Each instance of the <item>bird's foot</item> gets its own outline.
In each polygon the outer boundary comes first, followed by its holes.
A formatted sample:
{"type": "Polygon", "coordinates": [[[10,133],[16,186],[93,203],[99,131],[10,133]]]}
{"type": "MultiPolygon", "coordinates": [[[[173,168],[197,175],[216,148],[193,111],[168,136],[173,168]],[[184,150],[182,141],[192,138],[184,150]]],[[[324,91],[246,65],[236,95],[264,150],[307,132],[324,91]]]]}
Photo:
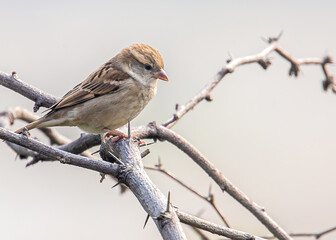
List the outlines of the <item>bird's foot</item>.
{"type": "MultiPolygon", "coordinates": [[[[114,143],[125,138],[128,138],[128,135],[120,131],[116,130],[105,129],[103,129],[108,131],[108,132],[104,134],[103,138],[103,142],[105,143],[105,139],[109,137],[112,137],[111,142],[112,145],[114,143]]],[[[139,144],[143,144],[146,145],[146,143],[135,136],[131,136],[131,137],[139,142],[139,144]]]]}

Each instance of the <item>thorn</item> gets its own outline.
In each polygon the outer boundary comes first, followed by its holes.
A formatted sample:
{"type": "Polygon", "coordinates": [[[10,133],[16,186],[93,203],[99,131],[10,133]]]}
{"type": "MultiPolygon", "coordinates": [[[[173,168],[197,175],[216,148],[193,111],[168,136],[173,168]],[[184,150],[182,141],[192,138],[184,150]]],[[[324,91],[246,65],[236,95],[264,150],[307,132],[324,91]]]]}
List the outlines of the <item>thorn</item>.
{"type": "Polygon", "coordinates": [[[214,195],[212,193],[212,184],[210,183],[208,195],[208,197],[207,197],[210,202],[213,203],[214,199],[214,195]]]}
{"type": "Polygon", "coordinates": [[[289,71],[289,76],[295,75],[293,76],[298,77],[300,70],[299,66],[295,64],[291,64],[291,67],[289,71]]]}
{"type": "Polygon", "coordinates": [[[229,58],[226,60],[227,64],[231,62],[233,58],[231,53],[229,51],[228,54],[229,58]]]}
{"type": "Polygon", "coordinates": [[[212,193],[211,194],[212,190],[212,184],[210,182],[209,188],[209,192],[208,190],[209,197],[212,193]]]}
{"type": "Polygon", "coordinates": [[[277,37],[269,37],[267,41],[269,44],[274,43],[272,42],[277,42],[279,40],[283,33],[283,31],[281,31],[278,35],[277,37]]]}
{"type": "Polygon", "coordinates": [[[17,74],[14,70],[12,73],[12,78],[16,79],[17,81],[18,77],[17,74]]]}
{"type": "Polygon", "coordinates": [[[178,104],[175,105],[175,110],[178,111],[180,109],[180,105],[178,104]]]}
{"type": "Polygon", "coordinates": [[[326,91],[327,91],[331,83],[329,83],[331,82],[327,80],[329,79],[325,79],[322,83],[323,90],[326,91]]]}
{"type": "Polygon", "coordinates": [[[168,192],[168,196],[167,203],[166,212],[170,213],[170,203],[171,205],[170,200],[170,191],[168,192]]]}
{"type": "Polygon", "coordinates": [[[98,150],[92,153],[90,154],[92,155],[96,154],[100,152],[100,150],[98,150]]]}
{"type": "Polygon", "coordinates": [[[100,183],[104,182],[102,181],[105,180],[105,178],[106,174],[102,173],[100,173],[101,179],[100,178],[100,183]]]}
{"type": "Polygon", "coordinates": [[[41,160],[36,159],[38,158],[33,158],[32,160],[25,165],[25,167],[29,167],[39,162],[41,160]]]}
{"type": "Polygon", "coordinates": [[[280,33],[279,32],[277,39],[276,37],[277,41],[281,38],[281,37],[283,34],[283,30],[281,30],[280,33]]]}
{"type": "Polygon", "coordinates": [[[332,64],[333,62],[333,60],[331,56],[327,56],[323,58],[323,64],[332,64]]]}
{"type": "Polygon", "coordinates": [[[270,59],[267,58],[267,59],[260,60],[257,62],[260,66],[261,64],[261,66],[265,71],[269,66],[270,64],[271,66],[271,62],[270,59]]]}
{"type": "Polygon", "coordinates": [[[151,150],[147,149],[141,153],[141,158],[143,158],[147,156],[150,152],[150,151],[151,150]]]}
{"type": "Polygon", "coordinates": [[[147,214],[143,228],[144,229],[145,228],[150,216],[151,215],[147,214]]]}
{"type": "Polygon", "coordinates": [[[119,185],[121,183],[119,182],[118,182],[112,186],[111,189],[112,189],[119,185]]]}
{"type": "Polygon", "coordinates": [[[123,162],[110,151],[107,152],[115,159],[115,161],[122,165],[125,165],[123,162]]]}
{"type": "Polygon", "coordinates": [[[156,141],[152,141],[154,142],[140,144],[140,147],[147,146],[151,145],[156,143],[156,141]]]}
{"type": "Polygon", "coordinates": [[[158,160],[158,164],[155,165],[155,167],[157,167],[159,169],[163,168],[162,167],[162,165],[161,160],[159,155],[158,160]]]}
{"type": "Polygon", "coordinates": [[[33,107],[33,111],[36,112],[39,110],[42,105],[42,100],[39,98],[37,98],[33,107]]]}
{"type": "Polygon", "coordinates": [[[211,95],[207,95],[205,98],[205,100],[210,102],[213,101],[213,97],[212,99],[211,95]]]}

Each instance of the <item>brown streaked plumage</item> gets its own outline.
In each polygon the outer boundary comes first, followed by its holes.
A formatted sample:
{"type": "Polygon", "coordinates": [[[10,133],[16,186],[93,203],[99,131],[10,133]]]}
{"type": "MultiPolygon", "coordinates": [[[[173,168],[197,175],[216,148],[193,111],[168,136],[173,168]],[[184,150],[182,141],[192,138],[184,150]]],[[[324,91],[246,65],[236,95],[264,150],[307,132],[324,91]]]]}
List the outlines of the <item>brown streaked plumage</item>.
{"type": "MultiPolygon", "coordinates": [[[[124,49],[113,58],[104,64],[91,74],[81,83],[76,86],[61,98],[62,99],[51,107],[46,115],[26,126],[28,130],[35,128],[57,126],[77,126],[89,133],[104,133],[106,129],[113,130],[122,126],[137,116],[152,98],[155,94],[158,79],[169,81],[163,69],[164,65],[161,55],[157,50],[146,44],[134,44],[129,47],[124,49]]],[[[21,134],[23,127],[15,132],[21,134]]]]}

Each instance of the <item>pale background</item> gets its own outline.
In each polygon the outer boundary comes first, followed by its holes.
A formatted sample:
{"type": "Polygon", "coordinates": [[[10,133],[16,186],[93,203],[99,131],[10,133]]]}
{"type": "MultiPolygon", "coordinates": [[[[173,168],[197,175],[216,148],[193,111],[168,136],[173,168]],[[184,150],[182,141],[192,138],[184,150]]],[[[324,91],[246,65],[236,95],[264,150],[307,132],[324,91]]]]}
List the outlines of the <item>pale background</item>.
{"type": "MultiPolygon", "coordinates": [[[[336,57],[335,1],[280,1],[195,1],[135,1],[131,2],[111,1],[24,1],[0,0],[0,70],[9,73],[16,71],[21,79],[51,94],[61,96],[89,75],[92,71],[125,47],[133,43],[147,43],[159,49],[163,56],[170,82],[159,82],[157,95],[132,125],[146,124],[151,121],[163,122],[172,115],[176,103],[184,103],[203,87],[225,63],[230,51],[234,57],[257,53],[266,46],[261,37],[274,36],[284,29],[280,45],[296,57],[323,57],[326,53],[336,57]]],[[[226,77],[214,91],[212,103],[203,102],[187,115],[174,127],[175,131],[185,137],[213,162],[231,181],[261,206],[288,232],[317,232],[336,225],[335,159],[336,113],[336,94],[322,92],[321,83],[323,76],[319,66],[303,67],[303,74],[297,79],[288,77],[289,64],[274,54],[273,64],[267,72],[255,64],[239,68],[233,74],[226,77]]],[[[121,196],[118,189],[110,189],[114,182],[109,179],[100,185],[98,173],[57,163],[41,163],[25,169],[25,161],[15,160],[15,155],[4,143],[0,143],[1,158],[0,165],[0,239],[161,239],[154,223],[150,220],[146,228],[142,229],[146,214],[130,191],[121,196]]],[[[190,159],[169,143],[162,142],[150,147],[152,152],[144,161],[145,165],[153,165],[160,156],[166,168],[205,195],[212,181],[190,159]]],[[[171,190],[172,202],[182,210],[194,214],[204,209],[203,217],[214,222],[221,223],[212,209],[202,200],[197,198],[159,173],[148,173],[164,194],[171,190]]],[[[219,206],[234,228],[261,235],[268,234],[263,226],[247,211],[226,194],[222,194],[217,186],[212,184],[219,206]]],[[[0,86],[0,110],[20,105],[32,110],[32,102],[0,86]]],[[[80,130],[75,128],[57,128],[64,134],[74,139],[80,135],[80,130]]],[[[192,230],[184,226],[189,239],[197,239],[192,230]]],[[[335,233],[323,239],[336,239],[335,233]]],[[[331,73],[335,73],[335,66],[330,66],[331,73]]]]}

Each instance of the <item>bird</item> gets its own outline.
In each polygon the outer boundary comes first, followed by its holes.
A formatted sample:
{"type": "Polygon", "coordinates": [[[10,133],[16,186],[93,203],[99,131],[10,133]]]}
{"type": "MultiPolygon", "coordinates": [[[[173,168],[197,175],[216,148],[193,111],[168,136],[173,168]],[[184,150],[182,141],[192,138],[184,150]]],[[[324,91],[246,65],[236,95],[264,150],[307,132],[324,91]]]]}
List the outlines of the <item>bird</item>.
{"type": "Polygon", "coordinates": [[[98,134],[105,133],[104,138],[111,136],[115,136],[120,139],[129,136],[116,129],[128,123],[136,117],[156,94],[157,84],[158,80],[168,81],[168,77],[164,69],[164,61],[159,51],[152,47],[146,44],[134,44],[125,48],[115,56],[89,75],[84,81],[77,85],[67,93],[56,103],[49,108],[44,116],[15,131],[15,133],[22,133],[24,129],[29,130],[36,128],[59,126],[76,126],[88,133],[98,134]]]}

